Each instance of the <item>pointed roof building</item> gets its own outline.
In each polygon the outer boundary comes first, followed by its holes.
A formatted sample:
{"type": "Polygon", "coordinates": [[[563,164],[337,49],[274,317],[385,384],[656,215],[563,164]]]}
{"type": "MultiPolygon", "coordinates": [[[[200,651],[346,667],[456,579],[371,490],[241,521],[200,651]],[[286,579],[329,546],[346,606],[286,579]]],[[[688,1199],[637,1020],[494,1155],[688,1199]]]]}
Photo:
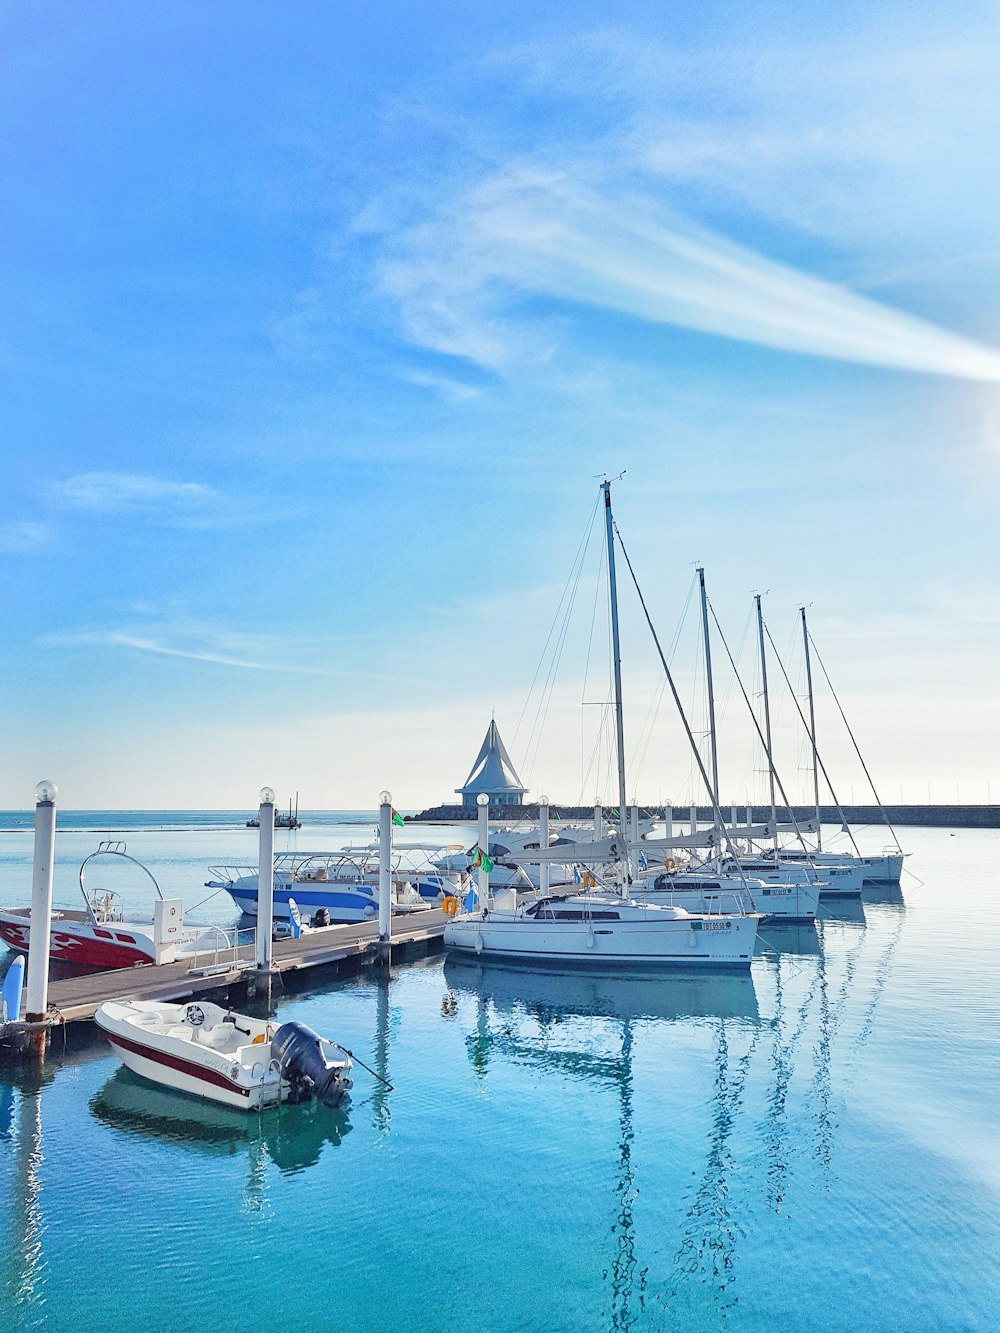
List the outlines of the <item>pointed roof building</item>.
{"type": "Polygon", "coordinates": [[[527,789],[522,785],[497,729],[495,720],[491,720],[486,736],[465,784],[455,791],[462,797],[462,806],[476,806],[479,793],[487,793],[491,806],[521,805],[527,789]]]}

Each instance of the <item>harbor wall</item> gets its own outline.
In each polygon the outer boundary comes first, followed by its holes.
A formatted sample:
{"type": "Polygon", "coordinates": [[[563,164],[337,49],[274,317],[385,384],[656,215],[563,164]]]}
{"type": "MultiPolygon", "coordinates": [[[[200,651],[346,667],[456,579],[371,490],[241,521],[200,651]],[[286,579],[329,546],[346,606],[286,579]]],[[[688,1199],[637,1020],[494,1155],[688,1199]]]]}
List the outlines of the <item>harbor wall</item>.
{"type": "MultiPolygon", "coordinates": [[[[1000,828],[1000,805],[885,805],[883,814],[876,805],[845,805],[842,811],[850,824],[860,826],[882,824],[886,817],[892,825],[956,828],[1000,828]]],[[[460,805],[440,805],[406,817],[407,822],[424,823],[475,823],[475,811],[460,805]]],[[[490,808],[491,823],[538,819],[538,805],[526,803],[522,805],[490,808]]],[[[590,820],[593,816],[593,807],[562,805],[553,801],[550,805],[550,818],[562,820],[590,820]]],[[[823,824],[837,824],[841,818],[836,806],[820,806],[821,817],[823,824]]],[[[756,805],[751,807],[753,823],[764,823],[770,818],[770,808],[756,805]]],[[[814,807],[796,806],[793,810],[795,821],[806,822],[814,816],[814,807]]],[[[674,806],[673,811],[674,824],[681,827],[688,821],[689,807],[674,806]]],[[[696,815],[701,823],[711,823],[714,816],[709,806],[698,806],[696,815]]],[[[657,818],[662,812],[662,806],[640,806],[641,817],[657,818]]],[[[779,821],[788,822],[787,813],[779,807],[779,821]]],[[[738,805],[740,821],[744,818],[746,806],[738,805]]],[[[722,805],[723,814],[728,818],[730,805],[722,805]]]]}

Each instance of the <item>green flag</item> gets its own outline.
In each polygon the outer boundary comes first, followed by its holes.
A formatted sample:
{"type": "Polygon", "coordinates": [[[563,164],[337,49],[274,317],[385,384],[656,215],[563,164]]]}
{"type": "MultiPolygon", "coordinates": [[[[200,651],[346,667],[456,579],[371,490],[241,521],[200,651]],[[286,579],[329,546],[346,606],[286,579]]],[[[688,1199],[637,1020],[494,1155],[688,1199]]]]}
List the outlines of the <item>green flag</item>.
{"type": "Polygon", "coordinates": [[[392,811],[392,825],[396,826],[403,827],[405,822],[402,816],[393,808],[392,811]]]}
{"type": "Polygon", "coordinates": [[[481,848],[477,846],[475,851],[475,855],[472,862],[473,868],[482,869],[488,874],[494,869],[494,863],[490,858],[481,848]]]}

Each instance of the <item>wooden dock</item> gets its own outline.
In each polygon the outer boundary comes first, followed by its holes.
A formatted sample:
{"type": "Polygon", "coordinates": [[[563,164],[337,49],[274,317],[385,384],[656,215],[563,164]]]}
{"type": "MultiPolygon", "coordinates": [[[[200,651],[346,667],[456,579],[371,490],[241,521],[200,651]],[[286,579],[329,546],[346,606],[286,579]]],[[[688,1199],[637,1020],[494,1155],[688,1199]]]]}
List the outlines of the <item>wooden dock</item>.
{"type": "MultiPolygon", "coordinates": [[[[253,967],[254,949],[250,944],[226,964],[192,970],[191,960],[96,973],[49,982],[49,1024],[92,1019],[97,1008],[108,999],[173,1001],[207,991],[222,990],[246,980],[253,967]]],[[[331,926],[304,933],[300,938],[277,941],[273,946],[272,966],[280,974],[356,961],[373,960],[378,936],[377,920],[356,924],[331,926]]],[[[437,909],[392,920],[392,950],[399,960],[418,949],[424,953],[441,941],[448,915],[437,909]]],[[[6,1037],[27,1024],[8,1024],[0,1033],[6,1037]]]]}

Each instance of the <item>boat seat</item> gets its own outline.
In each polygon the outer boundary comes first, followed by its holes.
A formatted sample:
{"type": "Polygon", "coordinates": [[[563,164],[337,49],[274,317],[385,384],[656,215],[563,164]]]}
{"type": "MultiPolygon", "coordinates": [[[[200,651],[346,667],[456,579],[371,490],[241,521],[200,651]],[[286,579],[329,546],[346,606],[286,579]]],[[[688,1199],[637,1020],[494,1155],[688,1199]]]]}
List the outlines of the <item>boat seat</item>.
{"type": "Polygon", "coordinates": [[[194,1030],[190,1026],[181,1024],[176,1024],[165,1030],[165,1035],[183,1039],[189,1039],[193,1036],[194,1030]]]}
{"type": "Polygon", "coordinates": [[[210,1029],[202,1029],[199,1039],[201,1043],[219,1050],[230,1048],[232,1044],[233,1032],[232,1025],[218,1025],[210,1029]]]}

